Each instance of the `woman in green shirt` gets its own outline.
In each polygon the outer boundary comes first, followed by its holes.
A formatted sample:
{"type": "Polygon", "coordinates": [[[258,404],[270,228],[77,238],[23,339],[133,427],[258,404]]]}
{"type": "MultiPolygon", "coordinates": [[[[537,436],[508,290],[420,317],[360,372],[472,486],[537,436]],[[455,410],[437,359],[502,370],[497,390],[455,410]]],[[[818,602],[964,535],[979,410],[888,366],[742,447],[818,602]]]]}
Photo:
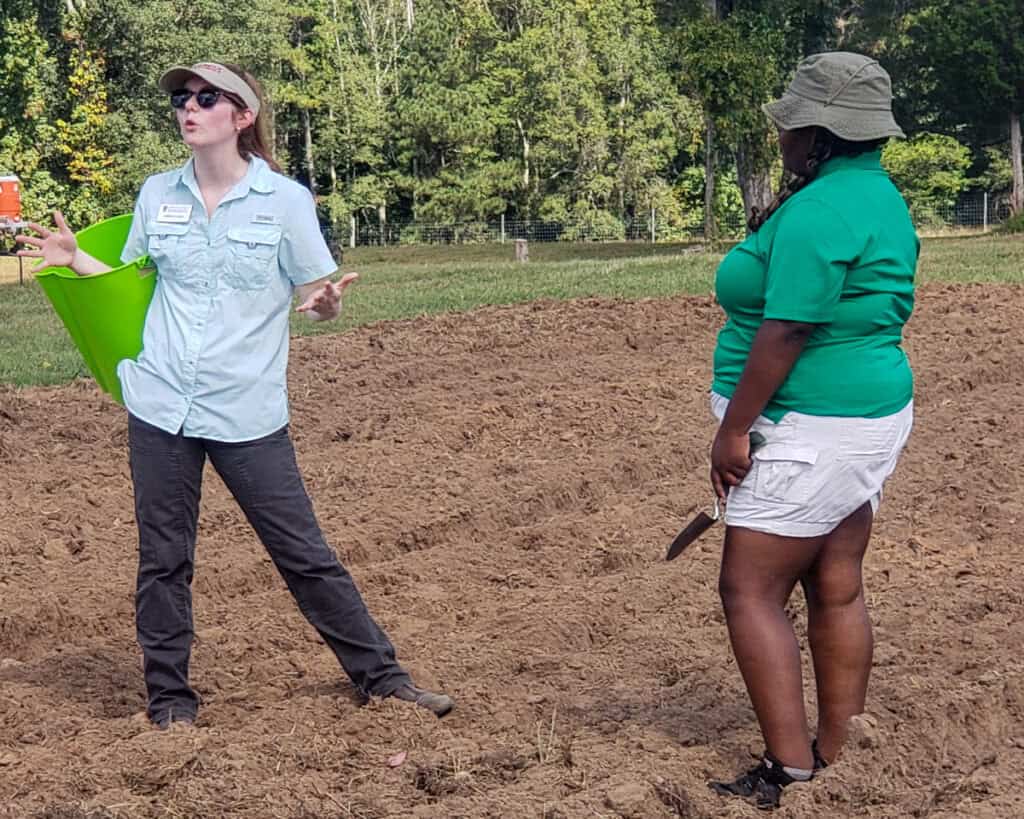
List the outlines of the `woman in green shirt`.
{"type": "Polygon", "coordinates": [[[721,422],[711,448],[711,481],[726,506],[726,533],[719,587],[732,645],[767,746],[762,763],[731,782],[710,783],[717,792],[746,797],[762,808],[777,808],[782,788],[835,760],[845,738],[849,719],[864,710],[873,644],[862,584],[861,566],[884,481],[893,470],[911,429],[913,377],[901,344],[902,329],[912,310],[918,241],[904,201],[880,164],[880,148],[889,137],[904,136],[891,115],[891,81],[877,62],[858,54],[835,52],[813,56],[802,62],[785,96],[764,108],[778,127],[784,165],[794,178],[764,213],[751,216],[749,237],[726,256],[716,274],[716,294],[728,317],[715,349],[712,408],[721,422]],[[784,605],[798,582],[804,587],[818,698],[817,740],[812,743],[804,709],[799,647],[784,605]],[[750,432],[761,433],[764,444],[751,453],[750,432]]]}

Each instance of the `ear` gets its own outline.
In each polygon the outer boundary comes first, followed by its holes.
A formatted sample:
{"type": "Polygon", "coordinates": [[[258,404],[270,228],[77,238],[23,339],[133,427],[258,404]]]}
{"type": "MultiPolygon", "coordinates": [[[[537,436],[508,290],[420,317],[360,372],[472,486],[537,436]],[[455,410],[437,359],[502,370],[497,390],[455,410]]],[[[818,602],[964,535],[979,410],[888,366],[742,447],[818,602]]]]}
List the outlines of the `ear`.
{"type": "Polygon", "coordinates": [[[806,140],[806,151],[808,160],[821,160],[819,154],[821,150],[825,145],[827,139],[825,130],[817,126],[812,126],[808,128],[806,140]]]}
{"type": "Polygon", "coordinates": [[[256,117],[251,109],[240,110],[235,112],[235,123],[236,131],[240,132],[254,124],[256,117]]]}

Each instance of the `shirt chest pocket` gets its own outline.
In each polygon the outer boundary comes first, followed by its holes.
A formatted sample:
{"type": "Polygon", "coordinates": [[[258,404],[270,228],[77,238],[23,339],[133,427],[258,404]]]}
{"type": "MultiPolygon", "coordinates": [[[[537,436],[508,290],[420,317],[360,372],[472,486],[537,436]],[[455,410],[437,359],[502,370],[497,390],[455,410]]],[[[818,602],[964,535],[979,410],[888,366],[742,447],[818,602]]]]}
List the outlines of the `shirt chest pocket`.
{"type": "Polygon", "coordinates": [[[278,227],[261,227],[249,226],[240,228],[230,228],[227,235],[228,263],[223,278],[228,287],[238,290],[263,290],[269,285],[272,276],[278,272],[278,251],[283,231],[278,227]]]}
{"type": "Polygon", "coordinates": [[[172,223],[150,222],[146,224],[147,252],[155,264],[161,276],[182,281],[187,281],[197,278],[202,272],[196,262],[197,248],[193,237],[188,236],[190,225],[186,223],[172,223]]]}

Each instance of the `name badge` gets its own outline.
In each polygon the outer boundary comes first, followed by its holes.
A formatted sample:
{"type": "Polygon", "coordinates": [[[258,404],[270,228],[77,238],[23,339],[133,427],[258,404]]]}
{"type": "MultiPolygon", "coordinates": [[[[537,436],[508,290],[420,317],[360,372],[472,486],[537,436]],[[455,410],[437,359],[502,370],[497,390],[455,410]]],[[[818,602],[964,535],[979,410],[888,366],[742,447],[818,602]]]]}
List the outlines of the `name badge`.
{"type": "Polygon", "coordinates": [[[188,223],[190,219],[192,209],[192,205],[186,204],[165,204],[160,205],[157,218],[157,222],[168,223],[188,223]]]}
{"type": "Polygon", "coordinates": [[[252,219],[252,222],[256,224],[277,224],[277,218],[272,214],[255,214],[252,219]]]}

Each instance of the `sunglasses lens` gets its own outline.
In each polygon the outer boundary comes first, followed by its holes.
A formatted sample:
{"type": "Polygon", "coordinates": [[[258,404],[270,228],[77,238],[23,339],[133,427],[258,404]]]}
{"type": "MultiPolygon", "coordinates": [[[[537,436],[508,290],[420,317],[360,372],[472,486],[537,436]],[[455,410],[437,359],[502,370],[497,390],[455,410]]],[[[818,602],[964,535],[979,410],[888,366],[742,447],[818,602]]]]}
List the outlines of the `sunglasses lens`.
{"type": "Polygon", "coordinates": [[[211,108],[216,104],[220,96],[220,91],[209,89],[204,89],[196,95],[198,105],[202,108],[206,109],[211,108]]]}
{"type": "Polygon", "coordinates": [[[220,97],[222,92],[216,89],[207,88],[196,92],[183,89],[172,92],[170,96],[172,107],[182,110],[195,93],[197,103],[200,108],[207,109],[214,107],[220,97]]]}

